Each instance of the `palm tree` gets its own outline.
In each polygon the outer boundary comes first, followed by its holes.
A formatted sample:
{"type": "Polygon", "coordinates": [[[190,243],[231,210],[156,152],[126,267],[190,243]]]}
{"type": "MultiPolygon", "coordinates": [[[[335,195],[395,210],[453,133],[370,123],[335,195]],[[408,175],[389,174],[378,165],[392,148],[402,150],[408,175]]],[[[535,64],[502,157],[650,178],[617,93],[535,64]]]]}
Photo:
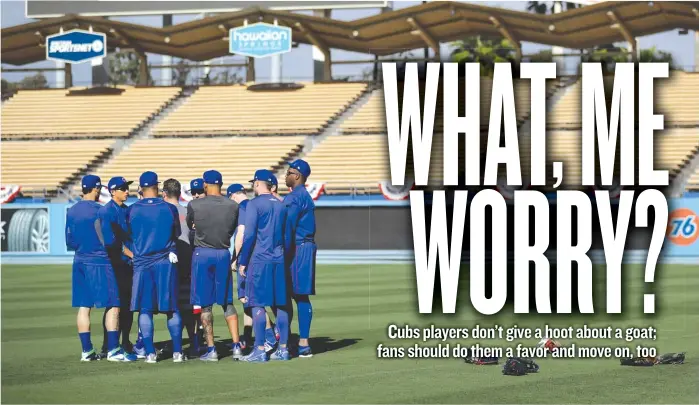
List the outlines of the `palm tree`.
{"type": "Polygon", "coordinates": [[[553,1],[549,6],[548,2],[528,1],[527,4],[527,10],[534,13],[541,14],[553,14],[557,3],[561,5],[561,11],[566,11],[578,8],[579,6],[578,4],[570,2],[553,1]]]}
{"type": "Polygon", "coordinates": [[[458,63],[477,62],[481,65],[481,75],[486,76],[492,76],[495,63],[505,62],[516,63],[515,50],[508,40],[488,39],[477,36],[473,37],[468,37],[463,40],[457,41],[451,44],[455,48],[451,55],[452,60],[458,63]]]}
{"type": "Polygon", "coordinates": [[[669,63],[671,69],[675,68],[673,66],[674,62],[672,54],[668,52],[660,51],[656,50],[656,46],[653,47],[640,50],[639,62],[665,62],[669,63]]]}

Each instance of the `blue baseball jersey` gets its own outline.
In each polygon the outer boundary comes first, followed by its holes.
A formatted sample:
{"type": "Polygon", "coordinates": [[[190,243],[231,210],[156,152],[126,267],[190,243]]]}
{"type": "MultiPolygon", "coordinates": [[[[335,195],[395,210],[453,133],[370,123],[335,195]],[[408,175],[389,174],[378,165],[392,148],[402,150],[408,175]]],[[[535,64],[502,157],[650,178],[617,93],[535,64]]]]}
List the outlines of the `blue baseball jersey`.
{"type": "Polygon", "coordinates": [[[288,251],[295,245],[299,245],[305,242],[313,242],[316,233],[315,206],[313,199],[304,187],[300,186],[293,189],[284,199],[284,204],[287,210],[287,218],[285,228],[285,247],[288,251]]]}
{"type": "Polygon", "coordinates": [[[126,205],[118,205],[114,200],[110,200],[105,206],[101,207],[98,213],[104,245],[109,252],[113,252],[120,255],[122,261],[129,261],[128,257],[122,254],[122,246],[125,246],[131,250],[131,241],[128,233],[128,229],[126,219],[126,212],[128,208],[126,205]]]}
{"type": "Polygon", "coordinates": [[[175,206],[159,198],[144,198],[130,206],[127,210],[127,222],[133,246],[134,262],[151,259],[158,259],[171,252],[176,252],[176,241],[181,233],[179,215],[175,206]]]}
{"type": "Polygon", "coordinates": [[[245,229],[242,246],[238,260],[239,265],[247,266],[252,259],[268,263],[284,263],[284,228],[286,217],[286,208],[282,202],[270,194],[262,194],[249,201],[245,208],[245,229]]]}
{"type": "Polygon", "coordinates": [[[98,235],[97,229],[99,220],[98,215],[101,205],[95,201],[82,200],[69,208],[67,212],[65,233],[67,249],[75,251],[76,257],[103,259],[108,259],[107,252],[98,235]]]}

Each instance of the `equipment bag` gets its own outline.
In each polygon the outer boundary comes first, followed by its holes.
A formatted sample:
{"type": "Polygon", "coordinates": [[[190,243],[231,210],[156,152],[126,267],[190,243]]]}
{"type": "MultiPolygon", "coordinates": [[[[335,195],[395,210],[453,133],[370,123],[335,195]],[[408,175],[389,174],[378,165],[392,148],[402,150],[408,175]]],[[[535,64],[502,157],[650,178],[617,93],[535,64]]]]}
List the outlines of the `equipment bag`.
{"type": "Polygon", "coordinates": [[[539,371],[539,366],[533,360],[522,358],[512,357],[508,358],[503,367],[502,375],[507,375],[520,376],[525,375],[531,373],[535,373],[539,371]]]}

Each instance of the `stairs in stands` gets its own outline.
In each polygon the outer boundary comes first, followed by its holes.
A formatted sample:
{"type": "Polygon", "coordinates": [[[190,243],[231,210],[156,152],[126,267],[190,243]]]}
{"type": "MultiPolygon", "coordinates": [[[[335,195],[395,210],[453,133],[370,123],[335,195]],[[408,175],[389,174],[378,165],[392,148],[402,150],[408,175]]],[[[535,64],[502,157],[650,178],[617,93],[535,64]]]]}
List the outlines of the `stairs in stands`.
{"type": "Polygon", "coordinates": [[[274,166],[273,169],[276,173],[277,177],[284,174],[286,170],[286,163],[291,162],[296,159],[302,158],[310,152],[317,145],[329,136],[339,134],[342,123],[350,117],[363,106],[367,103],[373,93],[377,88],[374,84],[369,84],[365,90],[341,112],[335,118],[319,135],[311,135],[306,138],[303,146],[296,151],[289,153],[284,160],[280,161],[278,165],[274,166]]]}
{"type": "MultiPolygon", "coordinates": [[[[699,148],[695,148],[693,151],[693,156],[680,170],[674,177],[671,177],[669,191],[669,197],[679,198],[684,194],[687,183],[694,173],[699,167],[699,148]]],[[[699,137],[699,128],[695,128],[697,132],[697,136],[699,137]]],[[[671,172],[669,176],[672,176],[671,172]]]]}
{"type": "Polygon", "coordinates": [[[109,149],[88,163],[85,168],[73,174],[59,185],[59,196],[64,195],[71,196],[74,185],[86,174],[97,171],[97,169],[108,163],[123,150],[127,148],[136,140],[147,138],[151,135],[152,128],[166,116],[186,102],[188,99],[197,89],[196,87],[185,87],[173,98],[131,132],[126,139],[119,139],[115,141],[109,149]]]}
{"type": "MultiPolygon", "coordinates": [[[[559,85],[551,92],[546,95],[546,113],[550,112],[558,101],[565,96],[566,93],[572,89],[574,84],[580,80],[580,76],[570,76],[562,78],[559,85]]],[[[519,125],[518,132],[519,134],[530,133],[531,127],[531,118],[529,115],[524,122],[519,125]]]]}

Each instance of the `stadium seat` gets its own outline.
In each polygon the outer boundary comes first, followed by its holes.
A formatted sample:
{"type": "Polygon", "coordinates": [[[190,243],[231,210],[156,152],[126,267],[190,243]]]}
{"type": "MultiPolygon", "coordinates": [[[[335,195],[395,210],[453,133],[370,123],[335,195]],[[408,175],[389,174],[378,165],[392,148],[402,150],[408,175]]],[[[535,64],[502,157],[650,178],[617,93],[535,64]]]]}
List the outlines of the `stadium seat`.
{"type": "MultiPolygon", "coordinates": [[[[383,90],[375,90],[368,101],[361,108],[339,126],[344,134],[367,133],[386,133],[386,125],[385,104],[383,90]]],[[[518,123],[522,122],[530,115],[530,101],[531,93],[529,80],[515,80],[515,107],[518,123]]],[[[492,90],[492,79],[482,77],[480,85],[481,89],[480,106],[481,117],[480,122],[481,128],[486,129],[489,124],[489,120],[492,90]]],[[[443,128],[443,108],[442,95],[443,91],[440,85],[437,95],[437,105],[435,113],[435,132],[441,132],[443,128]]],[[[547,84],[549,93],[559,85],[560,81],[549,81],[547,84]]],[[[464,85],[462,80],[459,85],[461,97],[463,99],[464,85]]],[[[424,95],[424,83],[420,93],[424,95]]],[[[399,110],[403,107],[399,100],[399,110]]],[[[463,108],[459,114],[464,115],[463,108]]],[[[402,93],[400,85],[398,91],[402,93]]]]}
{"type": "Polygon", "coordinates": [[[3,185],[20,185],[24,195],[37,195],[55,191],[62,183],[83,170],[88,168],[88,164],[103,154],[109,152],[113,141],[108,139],[92,140],[14,141],[2,141],[2,162],[1,171],[3,185]]]}
{"type": "MultiPolygon", "coordinates": [[[[677,175],[699,149],[699,128],[671,128],[661,131],[656,131],[654,139],[654,168],[668,170],[670,179],[677,175]]],[[[547,135],[547,173],[550,178],[552,162],[557,161],[563,162],[564,172],[562,186],[567,186],[575,188],[582,183],[582,140],[580,131],[554,131],[548,130],[547,135]]],[[[522,168],[522,174],[528,176],[530,172],[530,137],[527,133],[520,136],[520,153],[522,168]]],[[[618,172],[618,163],[615,167],[615,171],[618,172]]]]}
{"type": "MultiPolygon", "coordinates": [[[[687,73],[680,71],[672,71],[668,79],[655,79],[654,98],[655,104],[654,113],[664,115],[665,128],[699,126],[699,116],[696,112],[699,108],[699,100],[696,96],[699,92],[699,74],[687,73]]],[[[580,129],[582,125],[581,119],[582,115],[581,103],[582,97],[582,82],[578,81],[572,86],[547,114],[547,128],[552,129],[580,129]]],[[[606,97],[611,98],[614,76],[605,77],[606,97]]]]}
{"type": "Polygon", "coordinates": [[[2,139],[12,139],[78,138],[127,137],[134,130],[180,93],[181,87],[171,87],[137,88],[128,86],[118,86],[126,90],[117,95],[103,95],[67,96],[69,91],[64,89],[30,90],[21,90],[2,106],[2,139]]]}
{"type": "MultiPolygon", "coordinates": [[[[363,194],[379,192],[379,183],[391,179],[387,134],[362,134],[329,136],[303,157],[311,166],[313,171],[309,183],[324,183],[326,194],[343,194],[352,193],[363,194]]],[[[428,184],[435,186],[441,185],[443,176],[443,143],[441,134],[433,137],[428,184]]],[[[406,179],[412,177],[413,169],[411,149],[409,147],[406,165],[406,179]]],[[[285,186],[280,185],[280,191],[286,191],[285,186]]],[[[460,165],[463,166],[463,156],[460,156],[460,165]]]]}
{"type": "Polygon", "coordinates": [[[188,184],[190,180],[202,176],[203,172],[210,169],[219,170],[222,174],[225,187],[232,183],[241,183],[247,186],[255,171],[260,168],[275,169],[292,154],[299,151],[304,141],[305,136],[280,136],[254,137],[240,136],[242,137],[211,138],[150,138],[137,140],[95,173],[105,179],[115,176],[123,176],[136,182],[132,185],[132,191],[137,190],[139,176],[145,171],[150,170],[157,172],[161,182],[169,178],[176,178],[183,184],[188,184]]]}
{"type": "Polygon", "coordinates": [[[699,192],[699,167],[697,167],[694,172],[689,178],[686,186],[686,190],[689,191],[699,192]]]}
{"type": "Polygon", "coordinates": [[[321,84],[304,83],[304,87],[298,90],[280,91],[249,91],[245,85],[223,86],[201,86],[186,102],[156,125],[153,132],[154,136],[179,136],[257,134],[317,134],[334,118],[353,102],[368,86],[362,83],[343,83],[321,84]]]}

